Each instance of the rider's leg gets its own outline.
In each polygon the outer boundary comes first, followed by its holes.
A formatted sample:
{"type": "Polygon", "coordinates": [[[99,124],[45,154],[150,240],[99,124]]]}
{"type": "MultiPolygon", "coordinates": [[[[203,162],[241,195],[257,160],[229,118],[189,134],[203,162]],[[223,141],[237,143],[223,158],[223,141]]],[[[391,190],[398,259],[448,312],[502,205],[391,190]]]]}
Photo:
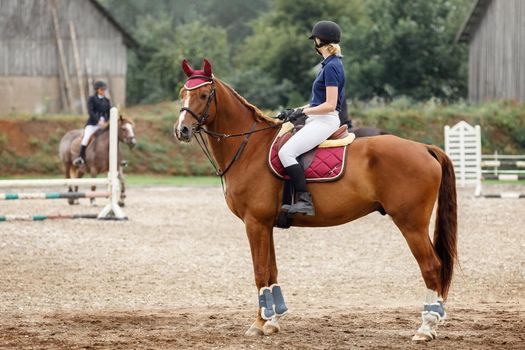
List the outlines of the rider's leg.
{"type": "Polygon", "coordinates": [[[279,152],[279,157],[298,194],[298,201],[291,206],[283,206],[283,210],[287,211],[291,214],[300,213],[310,215],[315,215],[311,194],[307,190],[304,172],[301,166],[297,161],[297,157],[304,153],[309,151],[317,146],[325,140],[339,128],[340,122],[337,113],[332,114],[319,116],[310,116],[307,120],[305,126],[302,128],[283,145],[279,152]]]}
{"type": "Polygon", "coordinates": [[[81,165],[85,163],[85,154],[87,146],[92,135],[99,129],[98,125],[92,126],[94,125],[86,125],[81,143],[79,155],[79,157],[74,160],[73,164],[77,166],[81,165]]]}

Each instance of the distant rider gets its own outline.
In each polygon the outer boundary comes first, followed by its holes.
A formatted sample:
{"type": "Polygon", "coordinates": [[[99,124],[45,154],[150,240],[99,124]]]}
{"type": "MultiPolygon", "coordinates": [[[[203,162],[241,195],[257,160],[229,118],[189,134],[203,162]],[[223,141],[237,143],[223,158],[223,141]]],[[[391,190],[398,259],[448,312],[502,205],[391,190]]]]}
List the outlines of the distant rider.
{"type": "Polygon", "coordinates": [[[106,97],[107,85],[104,81],[95,81],[94,86],[95,94],[88,99],[87,105],[89,117],[86,123],[81,143],[79,156],[75,159],[73,163],[76,167],[85,164],[86,151],[90,138],[96,131],[102,127],[104,127],[109,119],[109,113],[111,106],[110,100],[106,97]]]}
{"type": "Polygon", "coordinates": [[[298,156],[311,150],[323,142],[339,128],[340,124],[339,114],[344,101],[345,74],[342,62],[341,50],[338,44],[341,37],[341,28],[333,21],[320,21],[314,26],[310,37],[314,42],[316,52],[324,58],[321,64],[321,69],[313,83],[311,100],[308,105],[292,110],[285,110],[281,114],[286,116],[287,120],[293,121],[306,118],[305,126],[296,133],[283,145],[278,154],[281,161],[297,193],[298,201],[291,205],[283,205],[283,211],[294,214],[316,215],[311,194],[307,188],[304,170],[297,160],[298,156]]]}

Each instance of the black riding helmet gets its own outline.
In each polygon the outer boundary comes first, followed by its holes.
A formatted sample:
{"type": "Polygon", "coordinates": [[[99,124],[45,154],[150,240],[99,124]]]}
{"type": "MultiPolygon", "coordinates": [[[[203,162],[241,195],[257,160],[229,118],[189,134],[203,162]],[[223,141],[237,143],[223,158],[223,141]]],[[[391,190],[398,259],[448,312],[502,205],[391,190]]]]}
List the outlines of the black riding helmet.
{"type": "Polygon", "coordinates": [[[101,88],[106,89],[107,89],[107,84],[103,81],[97,81],[92,85],[94,86],[94,90],[96,91],[101,88]]]}
{"type": "Polygon", "coordinates": [[[341,38],[341,30],[340,26],[336,23],[332,21],[319,21],[313,27],[311,35],[308,39],[314,39],[315,37],[319,38],[321,42],[325,45],[331,43],[339,43],[341,38]]]}

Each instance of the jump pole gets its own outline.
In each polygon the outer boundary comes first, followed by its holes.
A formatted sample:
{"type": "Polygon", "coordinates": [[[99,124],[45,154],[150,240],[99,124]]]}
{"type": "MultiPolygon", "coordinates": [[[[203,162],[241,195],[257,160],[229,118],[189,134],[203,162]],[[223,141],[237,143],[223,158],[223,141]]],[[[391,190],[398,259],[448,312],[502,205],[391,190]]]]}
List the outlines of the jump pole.
{"type": "Polygon", "coordinates": [[[101,186],[108,185],[108,178],[81,178],[77,179],[30,179],[0,180],[0,188],[15,188],[38,187],[42,188],[49,187],[79,186],[91,186],[89,185],[97,186],[97,185],[101,186]]]}
{"type": "Polygon", "coordinates": [[[62,193],[58,192],[47,192],[25,193],[0,193],[0,200],[20,200],[43,199],[68,199],[91,198],[107,198],[110,196],[109,192],[88,191],[86,192],[66,192],[62,193]]]}

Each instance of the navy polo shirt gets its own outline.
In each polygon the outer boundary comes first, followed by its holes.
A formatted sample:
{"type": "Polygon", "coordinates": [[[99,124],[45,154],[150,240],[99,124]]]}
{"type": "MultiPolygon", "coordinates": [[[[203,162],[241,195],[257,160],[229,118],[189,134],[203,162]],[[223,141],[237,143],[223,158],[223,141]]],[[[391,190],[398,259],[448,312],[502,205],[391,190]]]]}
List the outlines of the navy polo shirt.
{"type": "Polygon", "coordinates": [[[322,67],[313,83],[312,90],[312,94],[310,106],[314,107],[326,102],[326,86],[338,86],[338,97],[336,109],[339,112],[344,101],[345,95],[344,86],[345,88],[345,74],[341,56],[331,55],[322,61],[321,65],[322,67]]]}

